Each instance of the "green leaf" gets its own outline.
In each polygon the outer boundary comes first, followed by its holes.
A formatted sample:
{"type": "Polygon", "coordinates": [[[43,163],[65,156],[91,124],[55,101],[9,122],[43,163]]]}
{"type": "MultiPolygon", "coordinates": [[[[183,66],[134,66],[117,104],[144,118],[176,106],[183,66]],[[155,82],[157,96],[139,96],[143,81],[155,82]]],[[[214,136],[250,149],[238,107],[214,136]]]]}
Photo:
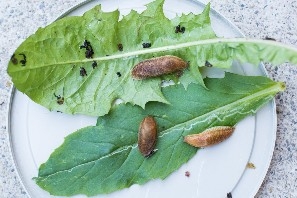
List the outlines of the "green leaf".
{"type": "Polygon", "coordinates": [[[227,73],[224,79],[206,79],[205,83],[209,90],[205,89],[201,86],[194,84],[189,85],[187,91],[180,85],[170,86],[162,89],[170,104],[165,104],[153,102],[148,103],[145,111],[137,106],[125,105],[118,105],[107,115],[98,118],[96,126],[83,128],[66,137],[64,143],[52,153],[47,162],[41,165],[36,182],[39,186],[54,195],[68,196],[78,194],[85,194],[89,196],[108,193],[128,187],[134,184],[143,184],[153,179],[159,178],[164,179],[195,155],[197,149],[183,142],[183,136],[200,132],[209,127],[221,125],[234,125],[247,116],[254,113],[278,92],[284,90],[284,84],[275,82],[265,77],[249,77],[227,73]],[[155,116],[158,126],[158,138],[156,147],[158,151],[149,158],[144,158],[138,150],[137,143],[138,126],[141,121],[147,115],[155,116]]]}
{"type": "Polygon", "coordinates": [[[192,83],[204,85],[202,77],[198,68],[204,66],[206,61],[217,67],[223,68],[230,67],[233,59],[237,59],[257,64],[261,61],[268,61],[278,64],[285,61],[297,62],[296,50],[276,42],[241,39],[217,39],[211,27],[209,14],[210,8],[209,3],[201,15],[189,14],[180,16],[170,20],[165,17],[163,11],[164,0],[156,0],[148,5],[146,10],[140,14],[133,10],[119,21],[120,15],[118,10],[111,12],[103,12],[100,5],[95,7],[81,16],[66,17],[53,23],[45,28],[41,28],[22,43],[14,53],[8,66],[8,73],[17,89],[26,94],[34,101],[52,110],[56,110],[72,114],[77,113],[98,116],[108,113],[115,99],[121,99],[125,102],[144,107],[147,102],[154,101],[169,103],[162,93],[160,87],[161,79],[157,78],[141,81],[133,80],[130,74],[132,67],[140,61],[150,58],[165,55],[175,55],[189,62],[189,69],[185,70],[180,79],[185,88],[192,83]],[[93,58],[85,58],[86,48],[80,49],[84,41],[88,39],[94,52],[93,58]],[[178,24],[186,29],[184,33],[175,33],[175,28],[178,24]],[[142,43],[151,43],[151,47],[144,49],[142,43]],[[91,67],[95,60],[97,67],[91,67]],[[119,43],[123,48],[121,52],[119,49],[119,43]],[[23,65],[25,56],[27,62],[23,65]]]}
{"type": "MultiPolygon", "coordinates": [[[[140,14],[133,10],[119,21],[120,14],[118,10],[111,12],[103,12],[100,5],[95,7],[81,16],[66,17],[53,23],[45,28],[41,28],[21,44],[15,52],[8,66],[8,71],[16,88],[26,94],[34,101],[52,110],[57,110],[68,113],[79,113],[98,116],[108,113],[114,100],[120,98],[126,103],[136,104],[144,108],[147,101],[156,101],[167,103],[160,89],[161,79],[157,78],[144,81],[133,80],[130,74],[132,66],[145,59],[166,54],[158,49],[148,53],[148,49],[144,49],[142,44],[147,42],[152,44],[151,49],[156,49],[166,46],[185,42],[191,38],[195,40],[215,37],[215,33],[211,30],[209,16],[209,5],[201,15],[188,14],[170,21],[163,15],[163,0],[157,0],[147,6],[146,10],[140,14]],[[89,41],[94,52],[93,58],[85,58],[86,48],[80,49],[85,40],[89,41]],[[175,26],[189,20],[193,20],[187,27],[186,34],[175,33],[175,26]],[[23,53],[26,57],[26,65],[22,65],[23,53]],[[86,72],[85,76],[79,75],[82,67],[86,72]],[[92,68],[93,61],[97,62],[97,67],[92,68]],[[123,50],[119,51],[118,44],[122,44],[123,50]],[[57,103],[59,98],[63,98],[63,102],[57,103]]],[[[182,51],[171,50],[170,53],[191,61],[192,57],[188,50],[182,51]]],[[[188,75],[194,82],[203,83],[202,78],[196,67],[196,72],[192,75],[188,75]]]]}

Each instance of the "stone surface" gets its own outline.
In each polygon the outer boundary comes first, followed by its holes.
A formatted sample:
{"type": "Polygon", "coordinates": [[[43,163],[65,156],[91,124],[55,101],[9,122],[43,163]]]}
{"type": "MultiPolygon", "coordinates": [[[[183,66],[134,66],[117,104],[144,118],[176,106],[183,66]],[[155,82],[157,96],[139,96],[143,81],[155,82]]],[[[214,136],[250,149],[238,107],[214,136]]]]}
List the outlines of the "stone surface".
{"type": "MultiPolygon", "coordinates": [[[[20,43],[30,35],[36,31],[38,27],[42,27],[54,21],[60,14],[81,1],[82,0],[40,1],[33,0],[29,1],[16,0],[12,1],[6,0],[2,0],[0,8],[0,33],[1,31],[0,43],[0,132],[0,197],[9,198],[24,198],[28,197],[19,180],[12,158],[9,146],[8,127],[7,120],[9,100],[12,84],[6,72],[7,64],[10,56],[20,43]]],[[[263,183],[256,196],[260,198],[282,197],[289,198],[297,197],[297,118],[296,114],[297,104],[297,83],[296,79],[297,71],[297,67],[287,64],[274,67],[268,64],[266,66],[269,75],[272,79],[285,82],[287,87],[286,91],[277,95],[276,99],[278,124],[276,146],[269,170],[263,183]]],[[[290,44],[297,47],[297,1],[291,0],[252,0],[248,1],[238,0],[211,0],[211,6],[218,11],[233,23],[248,37],[261,39],[267,37],[273,38],[284,43],[290,44]]]]}

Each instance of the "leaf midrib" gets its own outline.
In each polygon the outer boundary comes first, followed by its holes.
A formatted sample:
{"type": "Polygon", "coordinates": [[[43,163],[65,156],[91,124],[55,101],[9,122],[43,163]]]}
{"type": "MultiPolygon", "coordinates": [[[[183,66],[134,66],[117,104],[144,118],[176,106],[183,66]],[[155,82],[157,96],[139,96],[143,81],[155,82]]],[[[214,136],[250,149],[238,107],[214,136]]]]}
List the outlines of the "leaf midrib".
{"type": "MultiPolygon", "coordinates": [[[[279,83],[274,84],[268,88],[265,89],[254,93],[229,104],[228,104],[204,114],[182,123],[176,125],[161,132],[158,138],[161,138],[166,135],[173,132],[175,129],[179,129],[184,127],[185,126],[189,126],[191,123],[194,124],[199,122],[199,119],[203,118],[215,113],[215,112],[219,112],[225,109],[230,109],[231,107],[244,102],[245,101],[253,100],[254,98],[258,98],[261,96],[265,96],[265,95],[269,96],[274,93],[284,90],[284,88],[283,84],[278,82],[279,83]]],[[[78,167],[83,166],[90,163],[95,163],[100,160],[129,149],[129,148],[133,148],[128,152],[130,152],[137,147],[137,143],[135,143],[136,144],[122,146],[117,149],[114,151],[106,155],[104,155],[97,159],[91,161],[85,162],[67,169],[57,171],[57,172],[45,176],[37,177],[40,178],[44,178],[41,180],[46,180],[47,178],[55,175],[60,173],[61,172],[69,171],[78,167]]]]}
{"type": "MultiPolygon", "coordinates": [[[[188,42],[177,44],[170,45],[159,47],[139,50],[118,54],[106,56],[99,57],[91,59],[84,59],[76,61],[67,61],[63,62],[44,65],[41,65],[37,67],[27,68],[25,70],[32,70],[40,68],[53,66],[56,65],[75,64],[80,63],[84,63],[96,61],[106,61],[110,60],[126,58],[136,56],[152,53],[160,52],[163,51],[163,52],[167,51],[180,49],[190,47],[202,45],[206,45],[218,43],[225,44],[231,43],[236,44],[244,44],[248,43],[259,44],[264,44],[271,47],[272,46],[276,46],[280,48],[283,48],[290,51],[295,51],[297,54],[297,49],[292,46],[287,45],[279,42],[268,40],[251,39],[245,38],[217,38],[213,39],[208,39],[188,42]]],[[[12,73],[16,73],[24,70],[14,70],[16,71],[10,72],[12,73]]]]}

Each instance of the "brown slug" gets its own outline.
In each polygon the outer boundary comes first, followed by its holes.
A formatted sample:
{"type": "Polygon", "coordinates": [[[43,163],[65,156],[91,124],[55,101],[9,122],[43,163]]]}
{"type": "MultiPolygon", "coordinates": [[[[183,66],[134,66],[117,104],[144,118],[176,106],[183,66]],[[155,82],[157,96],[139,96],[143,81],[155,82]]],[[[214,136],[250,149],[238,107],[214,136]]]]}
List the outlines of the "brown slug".
{"type": "Polygon", "coordinates": [[[136,79],[140,80],[152,77],[162,76],[160,75],[168,74],[185,69],[188,65],[188,63],[182,59],[178,57],[170,55],[165,55],[167,56],[162,56],[150,59],[145,60],[135,65],[131,73],[133,78],[136,79]]]}
{"type": "Polygon", "coordinates": [[[235,129],[234,127],[228,126],[218,126],[207,129],[199,134],[194,134],[185,136],[183,141],[195,147],[206,147],[212,145],[217,144],[225,140],[231,136],[235,129]]]}
{"type": "Polygon", "coordinates": [[[154,118],[151,116],[146,116],[142,121],[139,127],[138,138],[138,146],[139,150],[143,156],[148,157],[153,154],[155,145],[157,140],[157,125],[154,118]]]}

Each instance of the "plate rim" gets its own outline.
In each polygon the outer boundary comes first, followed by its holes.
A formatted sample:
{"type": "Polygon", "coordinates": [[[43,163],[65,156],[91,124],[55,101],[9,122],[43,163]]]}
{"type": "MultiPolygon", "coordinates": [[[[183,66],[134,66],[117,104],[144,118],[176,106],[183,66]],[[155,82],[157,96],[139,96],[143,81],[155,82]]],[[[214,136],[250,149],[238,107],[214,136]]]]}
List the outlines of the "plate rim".
{"type": "MultiPolygon", "coordinates": [[[[12,160],[12,166],[16,171],[16,175],[20,184],[28,197],[33,198],[29,192],[25,184],[24,185],[24,180],[17,165],[15,153],[12,142],[12,134],[11,127],[12,123],[11,120],[12,106],[14,97],[17,90],[13,83],[9,91],[9,97],[7,107],[7,117],[6,121],[7,127],[8,142],[9,140],[8,146],[9,154],[12,160]]],[[[266,154],[269,158],[264,166],[264,170],[258,180],[257,185],[254,185],[253,191],[251,196],[254,197],[257,193],[261,187],[261,186],[264,181],[271,163],[272,158],[274,153],[277,129],[277,125],[276,104],[274,97],[271,101],[270,99],[273,114],[272,117],[273,122],[272,125],[273,139],[271,147],[268,149],[272,152],[266,154]]],[[[95,0],[85,0],[76,4],[65,11],[64,11],[55,19],[47,24],[48,25],[62,18],[63,18],[76,9],[91,2],[95,0]]],[[[240,29],[221,13],[215,9],[211,8],[211,12],[223,19],[230,26],[240,35],[243,37],[246,37],[244,33],[240,29]]],[[[265,66],[262,62],[259,64],[259,68],[263,76],[269,77],[268,72],[265,68],[265,66]]],[[[234,187],[231,191],[235,190],[243,177],[247,169],[245,169],[234,187]]],[[[254,151],[255,142],[256,134],[254,137],[252,149],[248,158],[251,159],[254,151]]],[[[190,1],[201,4],[201,5],[206,6],[207,4],[201,0],[190,0],[190,1]]],[[[253,116],[257,117],[257,113],[253,116]]]]}

